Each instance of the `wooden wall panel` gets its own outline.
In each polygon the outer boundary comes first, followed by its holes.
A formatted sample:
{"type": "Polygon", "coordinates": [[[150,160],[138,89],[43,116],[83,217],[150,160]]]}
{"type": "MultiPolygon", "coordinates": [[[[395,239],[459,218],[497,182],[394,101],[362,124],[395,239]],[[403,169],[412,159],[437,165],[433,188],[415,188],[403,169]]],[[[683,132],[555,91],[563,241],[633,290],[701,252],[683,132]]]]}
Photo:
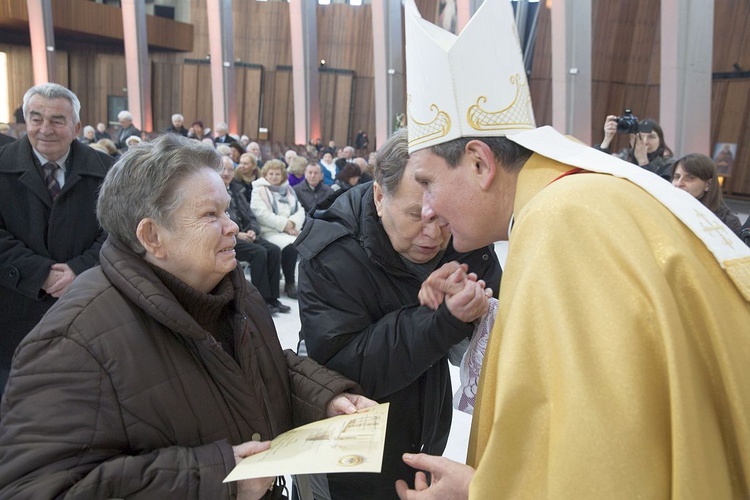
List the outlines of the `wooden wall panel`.
{"type": "Polygon", "coordinates": [[[32,65],[31,52],[30,47],[25,46],[0,44],[0,51],[5,52],[7,56],[8,90],[9,107],[11,112],[15,110],[22,102],[24,94],[34,83],[32,65]]]}
{"type": "Polygon", "coordinates": [[[349,136],[351,115],[351,102],[353,90],[354,76],[350,74],[336,74],[336,89],[333,113],[333,126],[332,139],[335,140],[337,145],[351,145],[349,136]]]}
{"type": "Polygon", "coordinates": [[[181,82],[182,86],[181,97],[181,113],[185,117],[186,127],[187,129],[197,115],[197,102],[195,98],[195,89],[198,77],[198,66],[194,64],[188,64],[186,63],[182,65],[182,75],[181,82]]]}
{"type": "Polygon", "coordinates": [[[293,140],[288,139],[294,137],[294,110],[292,94],[292,74],[291,70],[277,68],[273,73],[274,86],[273,91],[273,101],[274,105],[271,111],[271,127],[269,127],[269,141],[285,144],[293,144],[293,140]]]}
{"type": "Polygon", "coordinates": [[[712,115],[722,117],[714,122],[712,146],[719,142],[725,142],[738,144],[737,150],[731,177],[724,180],[723,188],[728,194],[741,195],[750,198],[750,132],[750,125],[747,112],[750,108],[750,79],[739,79],[735,80],[726,80],[714,85],[714,110],[712,115]]]}
{"type": "MultiPolygon", "coordinates": [[[[355,80],[355,91],[353,111],[351,116],[350,131],[347,143],[354,146],[356,136],[359,130],[366,132],[371,139],[374,135],[375,125],[374,78],[364,78],[357,76],[355,80]]],[[[374,146],[374,141],[370,139],[370,151],[374,146]]]]}
{"type": "MultiPolygon", "coordinates": [[[[320,106],[321,118],[321,136],[325,145],[331,140],[336,141],[333,130],[334,118],[333,118],[335,106],[334,106],[336,91],[336,85],[337,81],[335,73],[325,72],[321,72],[319,79],[320,106]]],[[[336,144],[342,144],[337,141],[336,144]]]]}
{"type": "Polygon", "coordinates": [[[171,115],[179,112],[184,115],[181,110],[182,104],[182,65],[177,63],[165,62],[153,62],[151,66],[151,80],[152,86],[151,93],[152,99],[153,121],[155,131],[163,131],[171,126],[171,115]]]}
{"type": "Polygon", "coordinates": [[[237,92],[238,114],[238,125],[240,135],[245,134],[254,139],[258,137],[263,70],[259,68],[238,68],[237,72],[238,78],[237,92]]]}
{"type": "Polygon", "coordinates": [[[203,121],[204,127],[213,129],[212,119],[213,115],[210,73],[210,66],[206,64],[185,63],[182,67],[182,112],[188,129],[191,123],[197,120],[203,121]]]}
{"type": "Polygon", "coordinates": [[[737,63],[739,67],[745,71],[750,71],[750,18],[750,3],[746,1],[720,0],[715,0],[714,33],[714,43],[712,61],[714,72],[729,72],[734,71],[734,64],[737,63]]]}
{"type": "Polygon", "coordinates": [[[319,59],[324,59],[328,68],[351,70],[355,72],[358,77],[372,77],[374,73],[373,64],[371,5],[353,6],[342,4],[333,4],[326,6],[318,6],[317,12],[318,18],[318,51],[319,59]]]}
{"type": "Polygon", "coordinates": [[[415,3],[422,17],[429,22],[436,23],[437,17],[437,10],[438,0],[416,0],[415,3]]]}

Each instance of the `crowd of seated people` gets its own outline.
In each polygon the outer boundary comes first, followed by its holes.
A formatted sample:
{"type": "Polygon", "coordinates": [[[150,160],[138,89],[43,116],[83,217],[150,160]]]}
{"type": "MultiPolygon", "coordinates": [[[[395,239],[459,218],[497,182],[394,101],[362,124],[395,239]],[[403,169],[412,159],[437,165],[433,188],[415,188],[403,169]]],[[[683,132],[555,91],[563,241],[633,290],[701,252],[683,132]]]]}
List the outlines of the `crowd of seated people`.
{"type": "MultiPolygon", "coordinates": [[[[198,119],[186,126],[185,118],[179,112],[171,116],[171,125],[162,131],[149,133],[139,131],[132,123],[132,115],[126,111],[117,115],[121,125],[109,128],[103,123],[84,126],[78,140],[117,159],[130,147],[142,141],[148,142],[165,133],[173,133],[213,145],[219,153],[230,158],[234,169],[233,185],[237,196],[243,197],[248,206],[260,211],[258,238],[262,233],[282,251],[281,265],[287,296],[296,298],[295,269],[297,256],[291,243],[304,224],[304,215],[336,191],[345,191],[356,185],[372,180],[374,150],[367,156],[367,149],[336,145],[335,141],[310,140],[306,145],[289,144],[282,141],[255,140],[244,134],[230,133],[226,123],[218,123],[213,130],[198,119]],[[268,181],[268,171],[277,184],[268,181]],[[274,168],[263,169],[271,161],[274,168]],[[262,184],[263,190],[253,189],[262,184]]],[[[620,157],[670,181],[678,188],[686,190],[707,206],[736,233],[740,232],[743,223],[722,200],[719,176],[712,160],[702,155],[688,155],[677,160],[665,142],[662,129],[654,119],[639,120],[639,132],[626,135],[629,147],[617,152],[612,152],[620,118],[611,114],[605,119],[603,140],[596,148],[620,157]],[[697,183],[704,187],[695,192],[697,183]]],[[[276,306],[268,308],[273,312],[285,308],[276,306]]],[[[249,264],[250,274],[258,265],[249,264]]]]}

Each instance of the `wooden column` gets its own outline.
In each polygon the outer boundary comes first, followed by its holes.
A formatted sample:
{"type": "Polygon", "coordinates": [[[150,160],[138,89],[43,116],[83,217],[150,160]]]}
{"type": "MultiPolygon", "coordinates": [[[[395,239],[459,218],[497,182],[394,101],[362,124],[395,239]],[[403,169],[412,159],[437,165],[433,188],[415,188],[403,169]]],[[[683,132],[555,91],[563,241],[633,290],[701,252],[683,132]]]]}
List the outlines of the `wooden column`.
{"type": "Polygon", "coordinates": [[[153,124],[151,94],[150,65],[148,54],[145,0],[121,0],[127,82],[128,110],[133,115],[133,124],[142,131],[153,131],[153,124]]]}
{"type": "Polygon", "coordinates": [[[319,65],[317,45],[317,3],[309,0],[289,0],[290,14],[290,27],[293,75],[292,73],[294,108],[294,142],[299,145],[306,144],[309,139],[321,137],[321,132],[319,82],[319,65]]]}
{"type": "Polygon", "coordinates": [[[55,51],[55,46],[51,0],[27,0],[33,71],[35,85],[51,82],[56,82],[55,51]]]}
{"type": "Polygon", "coordinates": [[[228,124],[229,132],[233,134],[239,134],[236,103],[234,53],[233,44],[233,31],[232,0],[207,0],[207,15],[209,39],[212,96],[213,100],[213,123],[210,128],[215,129],[216,124],[224,122],[228,124]]]}
{"type": "Polygon", "coordinates": [[[405,113],[405,96],[403,49],[402,24],[403,12],[400,0],[372,0],[372,20],[374,71],[374,78],[376,131],[374,139],[374,148],[378,148],[387,140],[394,130],[396,115],[405,113]]]}
{"type": "Polygon", "coordinates": [[[591,88],[591,40],[592,32],[591,28],[592,18],[591,0],[554,0],[551,9],[552,73],[552,125],[562,133],[572,135],[586,143],[591,144],[591,88]]]}
{"type": "Polygon", "coordinates": [[[661,0],[660,114],[659,122],[664,131],[665,140],[677,156],[689,153],[702,153],[710,156],[712,63],[714,10],[714,0],[661,0]]]}

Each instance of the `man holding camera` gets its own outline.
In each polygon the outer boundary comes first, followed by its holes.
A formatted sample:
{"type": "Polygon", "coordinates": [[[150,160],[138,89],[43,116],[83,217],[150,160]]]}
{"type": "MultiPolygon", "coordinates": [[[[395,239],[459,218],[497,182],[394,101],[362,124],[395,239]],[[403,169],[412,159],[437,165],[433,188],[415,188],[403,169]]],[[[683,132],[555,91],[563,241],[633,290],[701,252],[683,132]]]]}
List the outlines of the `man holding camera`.
{"type": "Polygon", "coordinates": [[[670,174],[672,165],[674,163],[673,152],[665,143],[662,129],[657,122],[650,118],[639,121],[627,108],[623,116],[607,115],[604,126],[604,141],[594,147],[606,153],[612,154],[611,146],[616,134],[628,134],[630,138],[630,148],[626,148],[615,156],[640,166],[645,169],[654,173],[671,182],[670,174]]]}

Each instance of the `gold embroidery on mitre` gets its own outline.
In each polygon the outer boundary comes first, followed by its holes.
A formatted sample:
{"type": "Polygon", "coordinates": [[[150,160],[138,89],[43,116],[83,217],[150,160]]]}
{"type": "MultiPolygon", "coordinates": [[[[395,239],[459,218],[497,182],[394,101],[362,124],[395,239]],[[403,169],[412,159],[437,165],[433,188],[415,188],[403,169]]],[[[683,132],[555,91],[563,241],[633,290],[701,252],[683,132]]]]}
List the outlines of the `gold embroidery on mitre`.
{"type": "Polygon", "coordinates": [[[528,86],[521,83],[521,78],[517,74],[510,77],[510,83],[516,86],[516,94],[510,105],[498,111],[489,111],[482,109],[481,104],[487,101],[486,96],[480,96],[474,105],[470,106],[467,112],[467,123],[476,130],[495,130],[516,129],[520,128],[527,129],[535,128],[533,118],[530,112],[531,106],[531,99],[528,86]]]}
{"type": "Polygon", "coordinates": [[[407,107],[409,116],[408,125],[408,142],[409,146],[417,145],[447,136],[451,128],[451,120],[449,115],[445,112],[440,110],[436,104],[431,104],[430,109],[435,113],[435,117],[430,122],[420,122],[415,119],[411,112],[411,95],[407,100],[407,107]]]}

